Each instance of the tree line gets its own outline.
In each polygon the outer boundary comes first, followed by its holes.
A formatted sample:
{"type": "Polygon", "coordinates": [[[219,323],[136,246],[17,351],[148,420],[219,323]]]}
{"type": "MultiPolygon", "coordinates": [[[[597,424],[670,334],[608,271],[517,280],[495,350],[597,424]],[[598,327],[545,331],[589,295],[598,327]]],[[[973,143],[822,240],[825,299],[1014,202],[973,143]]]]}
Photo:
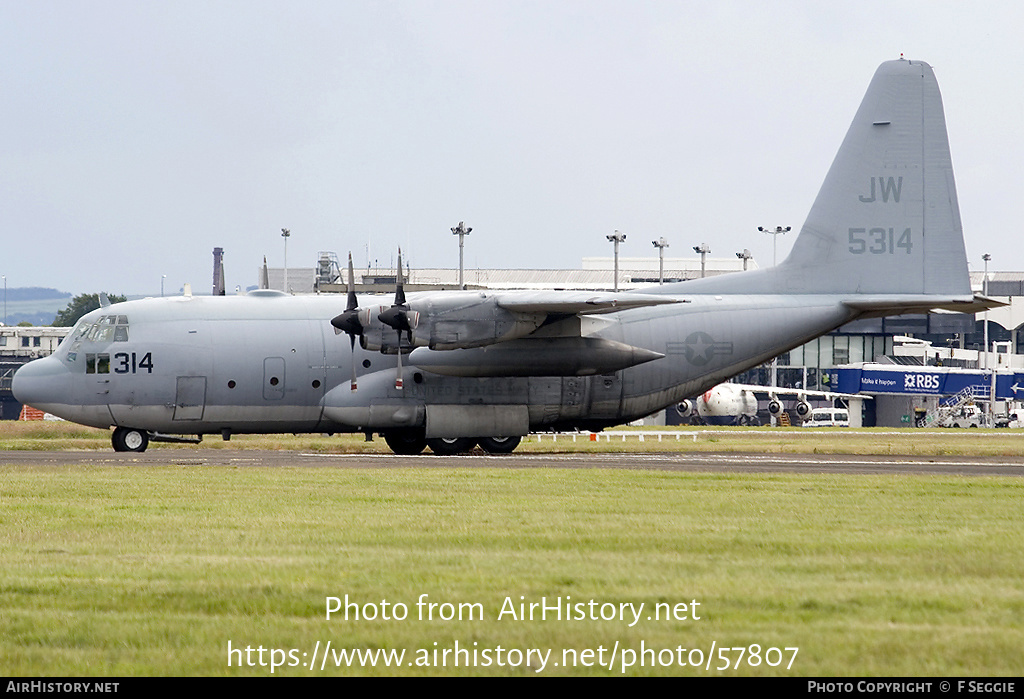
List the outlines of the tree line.
{"type": "MultiPolygon", "coordinates": [[[[51,326],[58,327],[73,327],[81,317],[88,313],[101,307],[99,294],[80,294],[72,299],[66,308],[58,312],[51,326]]],[[[126,301],[126,295],[106,294],[111,304],[126,301]]]]}

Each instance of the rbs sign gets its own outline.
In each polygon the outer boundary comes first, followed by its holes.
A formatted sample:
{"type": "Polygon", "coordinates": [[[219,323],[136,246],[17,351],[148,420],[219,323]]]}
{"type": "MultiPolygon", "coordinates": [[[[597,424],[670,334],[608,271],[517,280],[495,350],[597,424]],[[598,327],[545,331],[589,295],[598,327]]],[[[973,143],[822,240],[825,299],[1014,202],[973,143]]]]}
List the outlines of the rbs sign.
{"type": "Polygon", "coordinates": [[[945,376],[934,373],[922,373],[916,374],[912,373],[904,374],[904,390],[910,392],[940,392],[941,380],[945,376]]]}

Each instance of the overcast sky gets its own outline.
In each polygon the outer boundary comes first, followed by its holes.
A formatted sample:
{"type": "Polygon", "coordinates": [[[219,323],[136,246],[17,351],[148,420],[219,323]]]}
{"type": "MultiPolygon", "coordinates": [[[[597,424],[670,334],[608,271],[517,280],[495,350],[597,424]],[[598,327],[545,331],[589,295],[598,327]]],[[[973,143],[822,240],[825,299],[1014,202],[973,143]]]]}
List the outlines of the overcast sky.
{"type": "MultiPolygon", "coordinates": [[[[652,239],[668,238],[668,256],[683,256],[702,241],[723,258],[748,247],[763,266],[771,263],[772,240],[756,226],[799,228],[877,65],[901,55],[932,63],[943,93],[969,259],[977,271],[984,252],[993,255],[992,270],[1024,270],[1019,214],[1024,156],[1024,2],[765,1],[373,1],[337,0],[155,2],[0,0],[2,167],[0,178],[1,271],[10,286],[53,286],[65,291],[158,294],[163,274],[169,291],[188,281],[201,293],[211,288],[213,246],[224,247],[228,287],[255,285],[264,254],[273,267],[283,264],[282,227],[289,227],[288,266],[313,267],[318,251],[353,252],[357,267],[390,264],[399,245],[414,267],[458,266],[458,245],[449,229],[462,220],[474,230],[466,240],[466,267],[578,268],[583,256],[610,256],[606,235],[617,229],[627,234],[622,256],[655,256],[652,239]]],[[[779,240],[779,259],[790,249],[793,233],[779,240]]]]}

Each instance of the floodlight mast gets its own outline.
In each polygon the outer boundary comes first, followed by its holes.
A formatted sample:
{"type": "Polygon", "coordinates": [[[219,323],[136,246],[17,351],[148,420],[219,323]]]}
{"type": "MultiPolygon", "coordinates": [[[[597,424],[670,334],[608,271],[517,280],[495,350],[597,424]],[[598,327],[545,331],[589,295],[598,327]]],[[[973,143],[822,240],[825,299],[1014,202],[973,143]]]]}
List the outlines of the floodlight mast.
{"type": "Polygon", "coordinates": [[[459,288],[464,290],[466,288],[464,282],[464,238],[472,231],[471,227],[465,227],[464,222],[460,221],[457,227],[451,228],[452,233],[459,236],[459,288]]]}
{"type": "Polygon", "coordinates": [[[626,235],[615,230],[613,234],[605,236],[607,239],[614,244],[614,269],[613,290],[617,292],[618,288],[619,266],[618,267],[619,248],[619,244],[625,241],[626,235]]]}
{"type": "MultiPolygon", "coordinates": [[[[772,235],[773,239],[773,268],[777,263],[777,242],[778,236],[786,233],[792,230],[790,226],[783,227],[778,225],[774,230],[759,226],[757,230],[772,235]]],[[[777,386],[777,378],[778,358],[777,356],[772,359],[771,366],[771,386],[777,386]]],[[[772,415],[772,425],[776,425],[776,418],[772,415]]]]}
{"type": "Polygon", "coordinates": [[[706,273],[706,255],[712,252],[709,246],[705,243],[701,243],[701,245],[693,247],[693,250],[697,253],[701,255],[701,278],[704,278],[706,273]]]}
{"type": "Polygon", "coordinates": [[[283,291],[287,293],[288,291],[288,276],[287,253],[287,247],[288,239],[290,236],[290,230],[286,228],[281,228],[282,233],[281,234],[284,239],[284,272],[283,291]]]}
{"type": "Polygon", "coordinates": [[[664,249],[670,245],[664,237],[660,237],[658,240],[652,241],[653,246],[659,249],[659,285],[663,285],[664,281],[664,249]]]}
{"type": "MultiPolygon", "coordinates": [[[[992,366],[989,350],[989,318],[988,309],[986,309],[984,315],[983,323],[984,327],[984,347],[985,369],[992,372],[991,381],[991,390],[988,403],[987,418],[987,426],[992,426],[993,414],[993,402],[995,399],[995,367],[992,366]]],[[[988,264],[991,260],[991,254],[985,253],[982,257],[984,264],[983,287],[983,296],[988,296],[988,264]]]]}
{"type": "Polygon", "coordinates": [[[753,256],[749,249],[745,249],[741,252],[735,252],[736,256],[743,261],[743,271],[748,271],[748,262],[753,256]]]}
{"type": "Polygon", "coordinates": [[[789,226],[784,227],[778,226],[773,230],[759,226],[758,230],[765,233],[771,234],[773,237],[773,266],[777,265],[777,241],[778,235],[788,233],[792,228],[789,226]]]}

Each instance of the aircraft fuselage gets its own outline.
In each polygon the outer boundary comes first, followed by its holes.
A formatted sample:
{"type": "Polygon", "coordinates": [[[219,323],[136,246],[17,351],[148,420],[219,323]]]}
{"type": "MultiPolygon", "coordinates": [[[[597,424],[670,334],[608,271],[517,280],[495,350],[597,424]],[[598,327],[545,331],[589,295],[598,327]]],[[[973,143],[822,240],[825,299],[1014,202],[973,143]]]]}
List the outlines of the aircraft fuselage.
{"type": "MultiPolygon", "coordinates": [[[[24,367],[14,382],[20,400],[70,420],[98,427],[121,426],[167,434],[386,431],[390,429],[426,428],[428,437],[477,436],[465,421],[477,422],[484,406],[497,407],[499,414],[475,430],[525,434],[527,430],[602,427],[643,417],[843,323],[853,315],[837,297],[814,297],[682,296],[682,303],[561,321],[535,339],[519,341],[525,354],[533,342],[545,353],[546,343],[582,337],[656,352],[664,357],[620,370],[602,372],[600,362],[591,370],[586,360],[575,361],[584,375],[448,376],[418,367],[415,354],[404,354],[404,388],[396,389],[397,357],[355,347],[358,390],[351,390],[352,358],[347,336],[336,334],[329,321],[341,300],[330,296],[289,296],[269,291],[237,297],[182,297],[133,301],[110,306],[85,316],[53,356],[24,367]],[[117,318],[126,321],[116,336],[117,318]],[[444,420],[427,420],[434,411],[444,420]]],[[[425,363],[439,355],[466,356],[466,366],[476,366],[472,350],[424,350],[425,363]]],[[[500,365],[488,371],[504,373],[500,365]]]]}

